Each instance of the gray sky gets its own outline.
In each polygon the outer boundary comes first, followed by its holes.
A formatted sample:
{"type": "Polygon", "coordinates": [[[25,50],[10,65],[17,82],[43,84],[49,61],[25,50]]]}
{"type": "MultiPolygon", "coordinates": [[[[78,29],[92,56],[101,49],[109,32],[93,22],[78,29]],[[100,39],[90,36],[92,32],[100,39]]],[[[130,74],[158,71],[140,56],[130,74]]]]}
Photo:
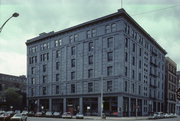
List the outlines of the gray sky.
{"type": "MultiPolygon", "coordinates": [[[[121,6],[121,0],[0,0],[0,27],[14,12],[18,12],[20,16],[16,18],[12,18],[5,26],[0,36],[0,73],[4,73],[8,74],[19,75],[26,74],[26,46],[25,41],[34,37],[43,32],[58,31],[78,24],[100,17],[116,12],[121,6]]],[[[177,63],[179,70],[180,68],[180,16],[180,0],[153,0],[149,1],[145,0],[123,0],[123,7],[137,22],[139,24],[159,43],[168,53],[167,55],[177,63]],[[159,11],[144,14],[136,15],[137,14],[146,12],[155,10],[159,10],[159,11]],[[172,6],[177,6],[168,9],[160,10],[161,9],[170,7],[172,6]]]]}

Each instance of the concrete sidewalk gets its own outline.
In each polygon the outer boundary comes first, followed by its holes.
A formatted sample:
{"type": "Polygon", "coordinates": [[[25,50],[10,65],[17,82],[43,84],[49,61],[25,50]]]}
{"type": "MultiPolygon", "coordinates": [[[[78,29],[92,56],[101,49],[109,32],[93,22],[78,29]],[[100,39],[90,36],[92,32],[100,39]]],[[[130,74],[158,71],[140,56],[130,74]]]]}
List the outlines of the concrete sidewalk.
{"type": "MultiPolygon", "coordinates": [[[[143,116],[139,117],[106,117],[106,119],[115,120],[121,120],[119,119],[128,120],[144,120],[148,119],[148,116],[145,117],[143,116]]],[[[102,118],[99,116],[85,116],[84,119],[88,119],[91,120],[89,119],[94,120],[99,120],[102,118]]]]}

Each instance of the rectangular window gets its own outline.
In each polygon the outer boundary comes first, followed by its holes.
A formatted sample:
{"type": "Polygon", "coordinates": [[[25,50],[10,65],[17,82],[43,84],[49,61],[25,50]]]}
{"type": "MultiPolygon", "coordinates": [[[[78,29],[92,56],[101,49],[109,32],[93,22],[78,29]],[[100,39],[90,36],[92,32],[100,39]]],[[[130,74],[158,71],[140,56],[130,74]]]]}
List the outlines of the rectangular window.
{"type": "Polygon", "coordinates": [[[54,90],[56,90],[56,94],[59,94],[59,87],[60,86],[56,85],[56,89],[54,90]]]}
{"type": "Polygon", "coordinates": [[[139,73],[139,81],[141,81],[141,73],[139,73]]]}
{"type": "Polygon", "coordinates": [[[126,93],[127,91],[127,81],[125,81],[125,89],[124,87],[126,93]]]}
{"type": "Polygon", "coordinates": [[[72,35],[69,37],[70,44],[71,43],[73,43],[74,39],[72,35]]]}
{"type": "Polygon", "coordinates": [[[127,67],[125,67],[125,76],[127,76],[127,67]]]}
{"type": "Polygon", "coordinates": [[[110,28],[111,29],[109,25],[106,25],[105,30],[106,33],[110,33],[111,32],[110,28]]]}
{"type": "Polygon", "coordinates": [[[42,90],[42,94],[45,95],[46,95],[46,87],[43,87],[42,90]]]}
{"type": "Polygon", "coordinates": [[[35,84],[35,78],[31,78],[31,84],[35,84]]]}
{"type": "Polygon", "coordinates": [[[75,93],[75,84],[71,84],[71,93],[75,93]]]}
{"type": "Polygon", "coordinates": [[[93,83],[91,82],[92,83],[88,83],[88,92],[93,92],[93,83]]]}
{"type": "Polygon", "coordinates": [[[114,22],[111,26],[112,32],[115,32],[117,27],[117,26],[114,22]]]}
{"type": "Polygon", "coordinates": [[[91,55],[88,57],[88,61],[89,65],[93,64],[93,55],[91,55]]]}
{"type": "Polygon", "coordinates": [[[57,50],[56,53],[56,58],[60,57],[60,50],[57,50]]]}
{"type": "Polygon", "coordinates": [[[47,76],[45,74],[43,77],[43,83],[46,83],[47,81],[47,76]]]}
{"type": "Polygon", "coordinates": [[[87,38],[91,38],[91,31],[89,29],[87,32],[87,38]]]}
{"type": "Polygon", "coordinates": [[[89,69],[88,72],[88,78],[92,78],[93,76],[93,69],[89,69]]]}
{"type": "Polygon", "coordinates": [[[112,48],[113,46],[113,37],[109,37],[111,38],[107,38],[107,46],[108,48],[112,48]]]}
{"type": "Polygon", "coordinates": [[[71,59],[71,67],[75,67],[75,59],[71,59]]]}
{"type": "Polygon", "coordinates": [[[112,91],[112,81],[107,81],[107,91],[110,92],[112,91]]]}
{"type": "Polygon", "coordinates": [[[89,51],[93,51],[94,48],[93,43],[94,42],[89,42],[89,51]]]}
{"type": "Polygon", "coordinates": [[[31,70],[31,74],[35,74],[35,67],[32,67],[31,70]]]}
{"type": "Polygon", "coordinates": [[[135,57],[133,57],[132,61],[132,65],[135,65],[135,57]]]}
{"type": "Polygon", "coordinates": [[[78,41],[78,34],[75,34],[74,36],[74,40],[77,41],[78,41]]]}
{"type": "Polygon", "coordinates": [[[59,62],[56,62],[56,70],[59,70],[59,62]]]}
{"type": "Polygon", "coordinates": [[[142,54],[142,50],[143,49],[139,48],[139,56],[143,55],[142,54]]]}
{"type": "Polygon", "coordinates": [[[75,78],[75,71],[71,72],[71,80],[74,80],[75,78]]]}
{"type": "Polygon", "coordinates": [[[132,77],[134,80],[135,77],[135,73],[133,69],[132,71],[132,77]]]}
{"type": "Polygon", "coordinates": [[[108,66],[107,69],[107,76],[112,76],[112,66],[108,66]]]}
{"type": "Polygon", "coordinates": [[[59,74],[56,74],[56,81],[59,81],[59,74]]]}
{"type": "Polygon", "coordinates": [[[95,37],[96,35],[96,29],[92,29],[92,37],[95,37]]]}
{"type": "Polygon", "coordinates": [[[139,60],[139,67],[141,70],[141,60],[139,60]]]}
{"type": "Polygon", "coordinates": [[[133,43],[133,52],[135,52],[135,43],[133,43]]]}
{"type": "Polygon", "coordinates": [[[113,59],[113,52],[108,52],[107,55],[107,61],[112,61],[113,59]]]}
{"type": "Polygon", "coordinates": [[[47,70],[47,65],[45,65],[47,64],[43,65],[43,72],[46,72],[47,70]]]}
{"type": "Polygon", "coordinates": [[[35,89],[31,88],[31,96],[34,96],[34,90],[35,89]]]}
{"type": "Polygon", "coordinates": [[[128,60],[128,54],[129,53],[125,52],[125,62],[129,61],[128,60]]]}
{"type": "Polygon", "coordinates": [[[71,55],[75,55],[75,46],[74,46],[72,47],[71,48],[71,55]]]}
{"type": "Polygon", "coordinates": [[[128,45],[128,38],[126,38],[125,41],[125,46],[127,49],[128,45]]]}

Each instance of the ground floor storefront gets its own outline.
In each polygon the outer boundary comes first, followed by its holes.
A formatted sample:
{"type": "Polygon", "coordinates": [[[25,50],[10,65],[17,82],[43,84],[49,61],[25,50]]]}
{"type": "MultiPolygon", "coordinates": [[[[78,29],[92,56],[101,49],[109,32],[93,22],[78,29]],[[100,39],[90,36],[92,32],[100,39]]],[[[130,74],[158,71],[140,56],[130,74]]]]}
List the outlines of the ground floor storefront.
{"type": "Polygon", "coordinates": [[[109,96],[104,96],[102,101],[101,102],[101,97],[102,96],[99,95],[95,96],[75,96],[69,97],[71,96],[63,97],[58,97],[30,98],[28,100],[28,104],[29,110],[31,110],[35,112],[40,111],[45,111],[62,112],[60,113],[66,112],[70,112],[73,114],[80,112],[87,116],[97,116],[101,114],[102,105],[100,104],[103,102],[103,113],[104,113],[108,116],[122,116],[126,117],[133,116],[143,116],[148,115],[153,112],[159,112],[163,110],[163,106],[162,102],[156,101],[150,101],[152,100],[137,97],[129,96],[115,95],[109,96]]]}

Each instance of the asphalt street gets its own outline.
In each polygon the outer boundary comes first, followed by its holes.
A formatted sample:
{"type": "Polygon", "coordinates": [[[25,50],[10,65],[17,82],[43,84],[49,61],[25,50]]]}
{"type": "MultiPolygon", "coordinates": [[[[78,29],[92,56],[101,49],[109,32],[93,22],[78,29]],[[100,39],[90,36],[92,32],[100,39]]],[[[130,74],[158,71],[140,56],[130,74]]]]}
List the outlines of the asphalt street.
{"type": "MultiPolygon", "coordinates": [[[[89,118],[81,119],[76,119],[72,118],[74,119],[69,119],[55,118],[42,118],[32,117],[28,117],[27,121],[91,121],[95,120],[98,121],[102,121],[104,120],[97,118],[93,118],[93,117],[91,118],[87,117],[89,118]]],[[[129,118],[109,118],[103,121],[118,121],[118,120],[121,121],[180,121],[180,116],[176,117],[178,118],[171,118],[163,119],[149,120],[143,119],[129,118]]]]}

